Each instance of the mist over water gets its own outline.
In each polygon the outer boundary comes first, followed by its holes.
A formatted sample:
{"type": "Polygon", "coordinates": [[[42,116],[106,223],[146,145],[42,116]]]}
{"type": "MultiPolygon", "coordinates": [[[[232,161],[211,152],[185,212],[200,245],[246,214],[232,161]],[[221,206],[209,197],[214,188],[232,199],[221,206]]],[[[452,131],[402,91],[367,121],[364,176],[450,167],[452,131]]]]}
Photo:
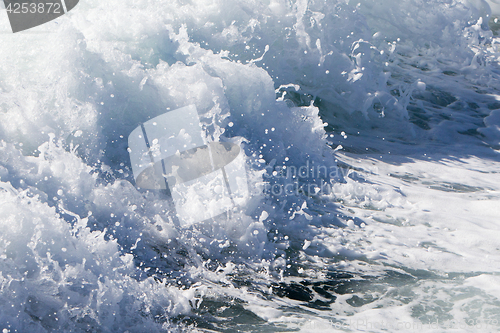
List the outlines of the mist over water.
{"type": "Polygon", "coordinates": [[[495,332],[500,327],[499,166],[500,159],[499,28],[500,6],[495,0],[361,1],[274,0],[108,1],[81,0],[71,12],[38,27],[12,34],[4,7],[0,9],[0,328],[4,332],[348,332],[444,331],[495,332]],[[205,221],[182,227],[175,222],[175,211],[165,192],[137,188],[128,149],[128,135],[146,121],[191,104],[198,110],[203,141],[235,144],[243,150],[250,199],[241,207],[205,221]]]}

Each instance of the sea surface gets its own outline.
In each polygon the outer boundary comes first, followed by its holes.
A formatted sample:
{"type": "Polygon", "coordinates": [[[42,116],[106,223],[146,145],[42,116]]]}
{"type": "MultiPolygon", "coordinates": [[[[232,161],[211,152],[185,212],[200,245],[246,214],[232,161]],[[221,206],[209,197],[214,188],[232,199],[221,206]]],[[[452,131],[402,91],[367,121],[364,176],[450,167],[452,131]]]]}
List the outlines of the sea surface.
{"type": "Polygon", "coordinates": [[[106,0],[81,0],[73,10],[55,20],[20,33],[12,33],[4,6],[0,10],[0,333],[93,332],[496,332],[500,330],[500,69],[500,0],[106,0]],[[142,123],[189,104],[197,106],[205,141],[234,143],[242,149],[251,197],[243,206],[211,219],[182,227],[175,222],[171,201],[163,192],[137,188],[128,149],[128,135],[142,123]]]}

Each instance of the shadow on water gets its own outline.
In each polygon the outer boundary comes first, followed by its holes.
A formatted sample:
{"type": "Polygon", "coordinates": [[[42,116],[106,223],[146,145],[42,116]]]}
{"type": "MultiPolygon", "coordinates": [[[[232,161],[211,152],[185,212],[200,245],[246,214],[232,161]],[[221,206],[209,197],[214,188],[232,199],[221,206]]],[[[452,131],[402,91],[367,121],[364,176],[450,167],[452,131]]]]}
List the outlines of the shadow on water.
{"type": "MultiPolygon", "coordinates": [[[[267,282],[266,286],[271,292],[253,292],[254,296],[262,302],[269,302],[270,309],[277,309],[271,305],[278,299],[282,300],[278,309],[285,315],[307,318],[307,316],[329,318],[330,322],[340,320],[335,318],[336,311],[334,306],[339,296],[346,300],[341,312],[353,315],[357,308],[366,307],[377,308],[382,306],[387,301],[401,306],[410,305],[412,310],[412,316],[423,323],[447,320],[452,320],[453,316],[448,313],[453,309],[445,307],[443,302],[430,300],[429,304],[415,301],[421,297],[416,290],[419,284],[432,283],[458,284],[465,279],[479,275],[482,273],[449,273],[445,276],[424,270],[414,270],[406,267],[400,268],[386,266],[382,268],[378,274],[359,273],[344,271],[326,271],[323,279],[313,279],[294,277],[285,278],[283,282],[267,282]],[[431,315],[428,311],[430,307],[440,310],[431,315]]],[[[275,324],[271,321],[267,321],[248,309],[248,305],[252,305],[250,301],[246,301],[236,297],[220,296],[222,297],[205,297],[190,317],[182,316],[175,318],[175,322],[189,325],[193,325],[202,330],[221,332],[289,332],[300,331],[298,327],[288,327],[282,324],[275,324]]],[[[234,287],[241,288],[241,280],[235,274],[230,280],[234,287]]],[[[249,279],[247,285],[254,285],[257,281],[249,279]]]]}

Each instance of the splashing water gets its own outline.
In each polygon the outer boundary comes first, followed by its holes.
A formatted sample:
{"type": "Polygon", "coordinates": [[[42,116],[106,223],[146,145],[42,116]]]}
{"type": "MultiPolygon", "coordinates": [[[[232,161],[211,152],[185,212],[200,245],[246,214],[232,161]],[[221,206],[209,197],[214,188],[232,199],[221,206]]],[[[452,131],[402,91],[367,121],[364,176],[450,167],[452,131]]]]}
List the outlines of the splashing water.
{"type": "Polygon", "coordinates": [[[12,35],[6,14],[0,14],[0,218],[0,328],[5,332],[32,332],[319,331],[440,331],[447,330],[494,332],[500,327],[500,250],[498,245],[500,116],[498,29],[499,6],[495,0],[333,1],[305,0],[212,0],[174,1],[81,1],[71,12],[39,27],[12,35]],[[207,142],[230,142],[241,147],[245,155],[248,184],[252,197],[242,209],[182,228],[173,223],[171,207],[163,192],[136,188],[126,138],[140,124],[186,105],[194,105],[199,112],[203,138],[207,142]]]}

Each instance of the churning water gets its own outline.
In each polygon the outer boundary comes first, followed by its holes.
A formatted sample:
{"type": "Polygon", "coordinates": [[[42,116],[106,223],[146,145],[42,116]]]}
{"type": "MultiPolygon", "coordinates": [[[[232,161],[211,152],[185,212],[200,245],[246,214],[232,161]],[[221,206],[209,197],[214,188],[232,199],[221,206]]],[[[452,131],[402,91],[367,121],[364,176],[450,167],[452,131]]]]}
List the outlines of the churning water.
{"type": "Polygon", "coordinates": [[[13,35],[4,9],[0,15],[0,331],[6,332],[381,332],[494,332],[500,329],[500,73],[499,4],[494,0],[171,0],[82,0],[71,12],[43,25],[13,35]],[[226,142],[242,148],[250,197],[242,207],[208,220],[181,227],[175,221],[171,202],[165,192],[136,188],[127,139],[140,124],[189,104],[197,107],[204,142],[226,142]]]}

